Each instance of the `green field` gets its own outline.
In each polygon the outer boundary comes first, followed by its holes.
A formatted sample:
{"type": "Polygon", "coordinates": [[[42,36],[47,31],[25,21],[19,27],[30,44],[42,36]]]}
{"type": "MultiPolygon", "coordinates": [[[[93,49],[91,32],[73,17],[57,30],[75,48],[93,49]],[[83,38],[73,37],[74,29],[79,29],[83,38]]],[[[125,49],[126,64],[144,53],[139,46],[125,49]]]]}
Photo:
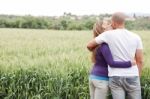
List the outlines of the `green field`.
{"type": "MultiPolygon", "coordinates": [[[[88,76],[91,65],[90,54],[86,48],[86,44],[92,37],[92,31],[57,31],[51,30],[17,29],[0,29],[0,88],[0,99],[5,97],[5,99],[89,99],[88,82],[88,76]]],[[[141,81],[142,83],[142,92],[143,99],[150,99],[150,76],[149,78],[150,71],[149,67],[150,63],[149,59],[150,57],[150,46],[149,48],[150,42],[149,38],[150,36],[150,31],[133,31],[140,35],[143,41],[144,47],[144,69],[141,81]]]]}

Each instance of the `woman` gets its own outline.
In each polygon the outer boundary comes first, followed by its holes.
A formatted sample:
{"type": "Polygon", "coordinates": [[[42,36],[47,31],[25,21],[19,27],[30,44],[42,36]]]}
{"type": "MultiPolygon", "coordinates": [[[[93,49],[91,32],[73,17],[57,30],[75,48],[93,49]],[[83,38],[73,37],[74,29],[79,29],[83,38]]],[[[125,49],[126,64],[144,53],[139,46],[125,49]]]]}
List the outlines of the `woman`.
{"type": "MultiPolygon", "coordinates": [[[[102,44],[95,48],[95,49],[92,53],[92,60],[93,64],[94,64],[89,77],[89,82],[90,94],[90,98],[93,99],[107,99],[108,89],[108,65],[115,68],[128,68],[135,64],[134,60],[133,62],[129,61],[122,62],[118,61],[114,61],[110,50],[108,45],[105,43],[104,43],[102,44]]],[[[105,20],[102,22],[96,22],[93,28],[93,32],[94,38],[101,34],[103,32],[107,30],[110,30],[111,28],[111,22],[109,20],[105,20]]]]}

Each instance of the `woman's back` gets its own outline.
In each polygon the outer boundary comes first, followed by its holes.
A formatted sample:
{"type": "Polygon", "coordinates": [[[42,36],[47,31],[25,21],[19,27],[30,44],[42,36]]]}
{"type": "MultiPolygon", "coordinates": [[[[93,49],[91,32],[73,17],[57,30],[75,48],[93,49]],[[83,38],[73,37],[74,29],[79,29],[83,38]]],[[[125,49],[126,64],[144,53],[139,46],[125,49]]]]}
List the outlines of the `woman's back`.
{"type": "Polygon", "coordinates": [[[96,48],[95,53],[95,58],[94,56],[95,60],[94,58],[95,62],[93,68],[91,72],[92,75],[101,76],[103,76],[107,77],[108,75],[108,67],[104,57],[101,50],[103,50],[103,47],[108,46],[106,43],[104,43],[100,45],[96,48]]]}

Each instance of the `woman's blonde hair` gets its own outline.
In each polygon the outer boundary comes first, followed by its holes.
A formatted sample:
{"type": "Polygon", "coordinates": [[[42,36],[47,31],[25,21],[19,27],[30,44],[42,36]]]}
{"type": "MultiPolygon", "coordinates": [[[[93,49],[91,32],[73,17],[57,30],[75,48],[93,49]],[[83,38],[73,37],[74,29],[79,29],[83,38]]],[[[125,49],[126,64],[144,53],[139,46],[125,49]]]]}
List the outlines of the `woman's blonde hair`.
{"type": "MultiPolygon", "coordinates": [[[[110,26],[111,25],[111,18],[104,18],[102,21],[98,21],[94,24],[94,26],[93,26],[93,36],[94,38],[97,37],[100,34],[104,32],[105,30],[108,30],[107,28],[108,28],[108,26],[110,26]],[[105,23],[105,22],[107,22],[105,23]]],[[[95,56],[96,56],[96,51],[98,47],[99,47],[100,45],[95,48],[92,53],[92,61],[94,64],[96,61],[95,61],[96,59],[95,59],[96,57],[95,56]]],[[[109,28],[110,28],[110,27],[109,28]]]]}
{"type": "MultiPolygon", "coordinates": [[[[98,36],[100,34],[104,32],[104,28],[102,27],[103,23],[103,21],[98,21],[94,24],[93,29],[93,36],[94,38],[98,36]]],[[[97,51],[98,46],[93,50],[92,55],[92,62],[95,63],[96,49],[97,51]]]]}
{"type": "Polygon", "coordinates": [[[106,30],[108,30],[111,26],[111,18],[107,17],[103,19],[103,23],[102,27],[106,30]]]}
{"type": "Polygon", "coordinates": [[[104,32],[104,28],[102,27],[103,21],[98,21],[94,24],[93,29],[93,37],[95,38],[96,37],[103,32],[104,32]]]}

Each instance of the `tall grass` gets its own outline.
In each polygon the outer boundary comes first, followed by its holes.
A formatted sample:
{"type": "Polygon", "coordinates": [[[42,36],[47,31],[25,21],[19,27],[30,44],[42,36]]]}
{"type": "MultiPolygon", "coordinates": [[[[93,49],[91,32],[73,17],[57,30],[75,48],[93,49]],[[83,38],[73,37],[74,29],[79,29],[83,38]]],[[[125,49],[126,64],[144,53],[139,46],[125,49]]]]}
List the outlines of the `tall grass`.
{"type": "MultiPolygon", "coordinates": [[[[0,88],[0,99],[3,99],[5,96],[5,99],[89,99],[88,80],[89,71],[91,66],[90,58],[90,54],[86,48],[87,41],[92,38],[91,31],[64,31],[42,30],[36,30],[14,29],[0,29],[0,88]]],[[[144,52],[145,58],[145,69],[141,81],[143,93],[142,92],[143,99],[149,99],[150,97],[149,93],[150,93],[150,82],[148,75],[150,72],[148,65],[150,64],[148,60],[150,57],[148,53],[150,49],[149,45],[150,41],[147,39],[150,35],[147,31],[136,31],[143,39],[144,44],[145,48],[144,52]]]]}

